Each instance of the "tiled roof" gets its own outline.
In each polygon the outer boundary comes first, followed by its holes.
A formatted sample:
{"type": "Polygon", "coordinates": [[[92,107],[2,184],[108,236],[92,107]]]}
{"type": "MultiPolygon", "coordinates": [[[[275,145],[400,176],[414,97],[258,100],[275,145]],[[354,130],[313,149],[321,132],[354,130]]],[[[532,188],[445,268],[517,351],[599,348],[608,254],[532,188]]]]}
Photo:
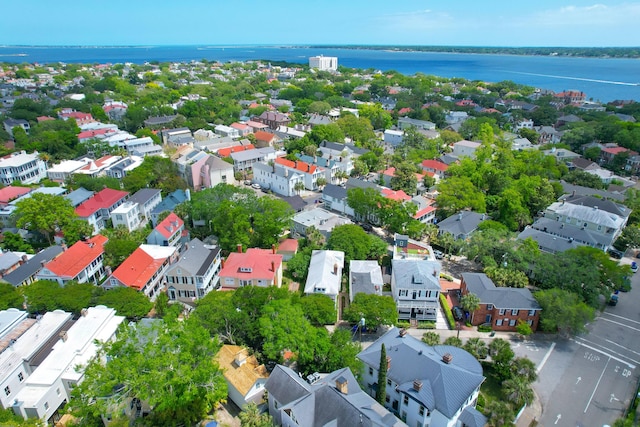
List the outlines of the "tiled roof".
{"type": "Polygon", "coordinates": [[[277,136],[273,134],[268,132],[260,131],[256,131],[254,134],[257,141],[263,141],[270,142],[277,136]]]}
{"type": "Polygon", "coordinates": [[[403,190],[392,190],[388,188],[384,188],[381,192],[381,193],[385,198],[398,201],[406,201],[411,200],[411,196],[407,195],[403,190]]]}
{"type": "Polygon", "coordinates": [[[94,260],[100,256],[104,251],[104,246],[107,242],[108,238],[99,234],[85,241],[79,241],[44,266],[58,277],[68,277],[72,278],[76,276],[94,260]]]}
{"type": "Polygon", "coordinates": [[[446,172],[448,168],[448,165],[444,163],[437,160],[423,160],[421,164],[422,164],[423,168],[436,170],[439,171],[446,172]]]}
{"type": "Polygon", "coordinates": [[[259,363],[254,355],[249,355],[247,349],[236,345],[223,345],[216,357],[220,367],[224,371],[224,376],[228,383],[232,385],[242,396],[246,396],[258,379],[268,378],[268,374],[265,366],[259,363]],[[241,365],[236,364],[236,355],[245,360],[241,365]]]}
{"type": "Polygon", "coordinates": [[[166,238],[170,238],[174,234],[176,230],[181,228],[184,224],[183,220],[174,213],[172,212],[162,221],[155,228],[160,234],[166,238]]]}
{"type": "Polygon", "coordinates": [[[240,145],[221,149],[217,151],[218,156],[223,157],[229,157],[232,153],[241,152],[243,151],[255,149],[255,147],[252,143],[248,145],[240,145]]]}
{"type": "Polygon", "coordinates": [[[255,248],[249,248],[246,253],[232,252],[224,263],[224,267],[219,274],[220,277],[233,277],[250,280],[253,279],[271,279],[275,276],[275,272],[279,269],[282,263],[282,255],[278,254],[273,254],[271,250],[255,248]],[[272,261],[275,268],[272,269],[272,261]]]}
{"type": "Polygon", "coordinates": [[[154,257],[142,247],[139,247],[111,274],[123,284],[140,291],[145,285],[162,266],[168,256],[154,257]]]}
{"type": "Polygon", "coordinates": [[[30,192],[32,188],[24,187],[20,187],[8,186],[0,189],[0,204],[6,204],[13,200],[30,192]]]}
{"type": "Polygon", "coordinates": [[[99,210],[109,208],[129,194],[128,192],[105,188],[80,205],[75,210],[79,217],[83,218],[87,218],[99,210]]]}
{"type": "Polygon", "coordinates": [[[315,165],[311,165],[305,162],[299,161],[290,161],[285,158],[281,157],[275,160],[275,163],[279,164],[288,168],[296,170],[303,173],[307,173],[314,174],[317,168],[315,165]]]}

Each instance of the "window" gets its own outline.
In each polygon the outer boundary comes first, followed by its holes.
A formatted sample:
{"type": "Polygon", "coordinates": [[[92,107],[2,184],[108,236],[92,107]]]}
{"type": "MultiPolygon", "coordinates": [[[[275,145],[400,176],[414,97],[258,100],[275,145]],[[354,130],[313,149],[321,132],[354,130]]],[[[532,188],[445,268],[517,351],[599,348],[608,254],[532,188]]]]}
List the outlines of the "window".
{"type": "Polygon", "coordinates": [[[373,368],[371,367],[369,367],[369,375],[372,376],[373,374],[373,368]]]}
{"type": "Polygon", "coordinates": [[[509,326],[515,326],[516,322],[516,320],[514,319],[510,319],[509,324],[509,326]]]}
{"type": "Polygon", "coordinates": [[[496,326],[502,326],[503,321],[501,320],[503,319],[497,319],[496,322],[496,326]]]}
{"type": "Polygon", "coordinates": [[[56,391],[57,396],[60,396],[60,388],[57,388],[56,391]]]}
{"type": "Polygon", "coordinates": [[[48,410],[49,409],[49,405],[48,402],[45,402],[44,405],[45,410],[48,410]]]}
{"type": "Polygon", "coordinates": [[[519,310],[517,309],[512,309],[511,312],[512,315],[517,315],[519,310]]]}
{"type": "Polygon", "coordinates": [[[392,381],[389,379],[387,379],[387,385],[391,386],[392,385],[392,381]]]}
{"type": "Polygon", "coordinates": [[[493,310],[493,305],[491,304],[487,304],[487,305],[486,309],[489,310],[493,310]]]}
{"type": "Polygon", "coordinates": [[[531,316],[535,316],[535,310],[529,310],[528,315],[531,316]]]}
{"type": "Polygon", "coordinates": [[[499,313],[500,315],[504,315],[505,313],[505,309],[499,309],[499,313]]]}
{"type": "Polygon", "coordinates": [[[9,386],[6,386],[4,389],[5,395],[8,396],[11,394],[11,391],[9,386]]]}
{"type": "Polygon", "coordinates": [[[420,405],[419,410],[419,414],[420,416],[424,416],[425,409],[423,405],[420,405]]]}
{"type": "Polygon", "coordinates": [[[389,403],[390,401],[390,396],[387,394],[385,398],[386,403],[389,403]]]}
{"type": "Polygon", "coordinates": [[[408,405],[409,401],[409,399],[407,395],[406,394],[403,398],[403,405],[408,405]]]}
{"type": "Polygon", "coordinates": [[[22,372],[21,371],[18,375],[18,379],[21,383],[24,380],[24,376],[22,372]]]}
{"type": "Polygon", "coordinates": [[[403,422],[407,422],[406,421],[407,414],[406,411],[402,411],[402,413],[401,418],[403,422]]]}

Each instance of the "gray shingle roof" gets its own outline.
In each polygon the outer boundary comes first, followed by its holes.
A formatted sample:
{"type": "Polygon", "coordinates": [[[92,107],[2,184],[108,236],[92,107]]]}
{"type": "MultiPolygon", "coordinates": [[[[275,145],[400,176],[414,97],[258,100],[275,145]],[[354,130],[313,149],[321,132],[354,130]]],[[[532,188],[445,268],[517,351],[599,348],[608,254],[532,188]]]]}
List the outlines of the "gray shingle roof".
{"type": "Polygon", "coordinates": [[[347,195],[347,189],[344,187],[332,184],[327,184],[323,190],[323,194],[333,198],[337,200],[341,200],[346,199],[347,195]]]}
{"type": "Polygon", "coordinates": [[[58,245],[54,245],[41,251],[15,270],[3,277],[2,281],[9,283],[15,286],[20,285],[23,281],[37,273],[42,267],[42,262],[48,262],[57,256],[62,252],[62,247],[58,245]]]}
{"type": "Polygon", "coordinates": [[[405,289],[415,289],[440,291],[439,276],[441,266],[439,262],[428,260],[402,259],[392,259],[392,269],[395,280],[395,286],[405,289]]]}
{"type": "Polygon", "coordinates": [[[584,246],[584,243],[552,235],[528,226],[516,237],[520,240],[524,240],[530,238],[536,242],[541,250],[552,253],[558,253],[563,252],[569,249],[574,249],[580,246],[584,246]]]}
{"type": "Polygon", "coordinates": [[[458,419],[463,422],[464,425],[468,427],[484,427],[487,422],[487,418],[475,408],[468,406],[462,412],[458,419]]]}
{"type": "Polygon", "coordinates": [[[577,194],[575,195],[569,195],[562,198],[566,203],[594,208],[595,206],[599,211],[604,211],[626,218],[631,214],[631,210],[624,206],[613,202],[609,200],[606,200],[588,195],[581,195],[577,194]]]}
{"type": "Polygon", "coordinates": [[[582,230],[581,228],[574,225],[562,223],[553,219],[543,217],[536,220],[531,226],[531,228],[557,236],[569,240],[573,239],[575,241],[592,246],[609,246],[613,241],[613,235],[605,235],[586,229],[582,230]]]}
{"type": "Polygon", "coordinates": [[[477,229],[479,224],[489,218],[484,214],[482,214],[471,211],[463,211],[450,216],[437,224],[438,229],[442,232],[447,232],[456,237],[460,235],[467,235],[477,229]]]}
{"type": "Polygon", "coordinates": [[[528,289],[524,288],[496,287],[494,283],[483,273],[462,273],[462,279],[466,285],[469,292],[477,295],[480,299],[482,304],[493,304],[496,308],[505,309],[540,310],[540,306],[528,289]]]}
{"type": "Polygon", "coordinates": [[[203,242],[196,238],[195,238],[185,245],[186,251],[182,253],[180,259],[170,268],[170,273],[178,268],[182,268],[194,276],[203,276],[216,257],[220,250],[219,248],[213,249],[208,249],[203,242]]]}
{"type": "Polygon", "coordinates": [[[281,405],[286,405],[299,398],[305,395],[309,392],[310,388],[309,384],[304,381],[293,371],[291,369],[281,365],[277,365],[271,373],[264,387],[268,390],[270,396],[273,396],[281,405]]]}
{"type": "Polygon", "coordinates": [[[93,196],[94,192],[81,187],[64,196],[66,199],[70,200],[73,206],[76,207],[85,201],[93,196]]]}
{"type": "Polygon", "coordinates": [[[147,188],[143,188],[138,191],[130,197],[128,201],[135,203],[137,203],[142,206],[162,191],[158,189],[147,188]]]}
{"type": "Polygon", "coordinates": [[[166,211],[170,211],[174,209],[177,205],[184,202],[187,198],[186,194],[184,190],[179,189],[171,193],[158,204],[152,211],[152,213],[157,214],[166,211]]]}
{"type": "Polygon", "coordinates": [[[351,301],[357,293],[373,294],[381,295],[383,284],[383,280],[381,268],[375,260],[351,260],[349,269],[350,279],[350,286],[349,291],[351,301]],[[376,290],[376,285],[379,288],[376,290]]]}
{"type": "Polygon", "coordinates": [[[358,356],[364,363],[377,369],[380,361],[381,344],[385,344],[387,356],[391,358],[390,367],[387,373],[387,377],[399,385],[399,389],[415,400],[431,410],[437,410],[449,418],[453,418],[455,414],[466,402],[484,380],[480,363],[470,354],[463,349],[451,346],[436,346],[432,347],[408,335],[401,337],[397,328],[392,328],[368,348],[362,351],[358,356]],[[422,389],[418,392],[413,389],[413,383],[416,379],[422,382],[422,389]],[[442,358],[448,352],[452,357],[451,363],[445,363],[442,358]]]}

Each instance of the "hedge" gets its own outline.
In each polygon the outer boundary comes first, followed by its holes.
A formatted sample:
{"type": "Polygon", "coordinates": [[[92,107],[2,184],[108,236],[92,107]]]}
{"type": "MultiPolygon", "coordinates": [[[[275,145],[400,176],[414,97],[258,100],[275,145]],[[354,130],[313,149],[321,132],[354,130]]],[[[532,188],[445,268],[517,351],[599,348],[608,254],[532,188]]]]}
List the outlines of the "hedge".
{"type": "Polygon", "coordinates": [[[451,309],[448,305],[447,299],[443,293],[440,293],[440,302],[445,315],[447,319],[449,325],[449,329],[455,329],[456,325],[451,309]]]}

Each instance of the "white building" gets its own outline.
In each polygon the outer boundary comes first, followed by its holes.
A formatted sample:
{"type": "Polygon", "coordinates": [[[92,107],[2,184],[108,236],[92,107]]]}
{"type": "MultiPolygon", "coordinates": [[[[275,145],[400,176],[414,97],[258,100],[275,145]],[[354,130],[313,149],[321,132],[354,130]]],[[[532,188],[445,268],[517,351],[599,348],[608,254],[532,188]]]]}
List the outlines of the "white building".
{"type": "Polygon", "coordinates": [[[223,137],[239,138],[240,136],[240,131],[236,128],[223,125],[218,125],[214,127],[214,132],[219,135],[223,137]]]}
{"type": "Polygon", "coordinates": [[[337,71],[338,65],[338,57],[327,57],[320,55],[321,56],[309,57],[309,67],[317,69],[321,71],[337,71]]]}
{"type": "Polygon", "coordinates": [[[342,273],[344,266],[344,252],[340,251],[326,250],[314,250],[311,257],[306,284],[305,285],[304,293],[307,294],[321,293],[330,297],[335,301],[341,289],[342,273]]]}
{"type": "Polygon", "coordinates": [[[130,232],[131,232],[137,229],[141,226],[141,215],[138,203],[128,201],[114,209],[111,213],[111,219],[114,227],[123,226],[130,232]]]}
{"type": "Polygon", "coordinates": [[[441,267],[439,261],[407,259],[392,259],[391,291],[398,310],[398,319],[405,320],[413,319],[435,321],[437,316],[440,290],[439,277],[441,267]]]}
{"type": "Polygon", "coordinates": [[[60,183],[65,183],[71,176],[75,172],[81,168],[86,166],[91,160],[85,158],[81,160],[65,160],[58,164],[54,165],[47,170],[47,177],[52,181],[60,183]]]}
{"type": "Polygon", "coordinates": [[[0,180],[2,184],[9,185],[15,181],[19,181],[23,184],[36,184],[46,177],[46,163],[39,158],[39,153],[35,151],[29,154],[24,151],[20,151],[11,154],[4,157],[0,158],[0,180]]]}
{"type": "Polygon", "coordinates": [[[60,334],[60,338],[48,355],[25,381],[24,387],[15,397],[12,405],[14,412],[25,418],[39,418],[47,422],[56,418],[57,411],[65,404],[69,402],[72,389],[83,380],[84,376],[83,368],[96,354],[101,343],[113,340],[120,324],[126,319],[122,316],[117,316],[115,310],[104,306],[97,306],[82,310],[82,315],[69,330],[60,334]]]}

